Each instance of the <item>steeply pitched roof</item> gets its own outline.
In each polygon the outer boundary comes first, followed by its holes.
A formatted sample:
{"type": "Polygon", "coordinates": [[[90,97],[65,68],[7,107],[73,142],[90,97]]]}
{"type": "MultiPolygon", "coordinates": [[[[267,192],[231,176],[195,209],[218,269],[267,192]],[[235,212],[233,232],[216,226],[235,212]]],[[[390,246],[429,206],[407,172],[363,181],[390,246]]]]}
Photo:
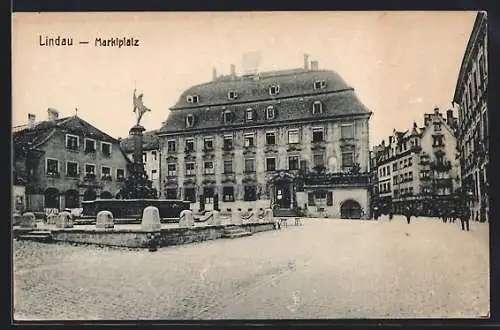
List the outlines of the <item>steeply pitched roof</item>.
{"type": "MultiPolygon", "coordinates": [[[[143,150],[155,150],[159,149],[159,138],[156,134],[157,130],[153,130],[153,131],[144,132],[143,135],[143,150]]],[[[121,140],[120,142],[120,146],[122,150],[126,153],[130,153],[133,152],[134,148],[134,142],[132,137],[128,137],[126,138],[121,140]]]]}
{"type": "Polygon", "coordinates": [[[39,146],[46,142],[55,131],[59,129],[65,132],[76,134],[82,136],[96,139],[107,142],[116,143],[119,141],[103,132],[84,120],[77,116],[73,116],[54,120],[56,121],[43,121],[36,124],[32,129],[26,128],[13,132],[13,140],[14,144],[23,144],[29,142],[35,147],[39,146]]]}

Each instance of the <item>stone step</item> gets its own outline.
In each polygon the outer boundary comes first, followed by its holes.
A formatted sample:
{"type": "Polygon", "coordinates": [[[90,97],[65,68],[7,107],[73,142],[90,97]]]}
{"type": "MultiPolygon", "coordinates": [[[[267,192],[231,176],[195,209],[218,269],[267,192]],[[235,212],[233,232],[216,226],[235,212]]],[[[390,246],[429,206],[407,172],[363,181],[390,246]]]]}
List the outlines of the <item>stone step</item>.
{"type": "Polygon", "coordinates": [[[18,240],[26,240],[42,242],[47,242],[51,240],[51,235],[49,234],[37,235],[39,234],[24,234],[17,237],[18,240]]]}
{"type": "Polygon", "coordinates": [[[225,233],[221,236],[224,238],[236,238],[240,237],[251,236],[252,234],[252,233],[244,231],[243,232],[227,234],[225,233]]]}

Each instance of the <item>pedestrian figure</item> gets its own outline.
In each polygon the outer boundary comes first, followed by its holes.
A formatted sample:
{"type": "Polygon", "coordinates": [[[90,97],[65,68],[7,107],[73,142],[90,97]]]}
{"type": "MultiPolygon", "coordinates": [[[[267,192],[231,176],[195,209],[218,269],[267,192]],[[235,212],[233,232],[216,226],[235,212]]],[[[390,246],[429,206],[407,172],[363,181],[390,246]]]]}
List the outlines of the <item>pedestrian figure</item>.
{"type": "Polygon", "coordinates": [[[389,212],[389,220],[392,220],[393,218],[393,213],[391,209],[389,212]]]}
{"type": "Polygon", "coordinates": [[[464,232],[465,228],[468,232],[469,230],[470,212],[470,211],[467,207],[463,207],[462,212],[460,212],[461,227],[464,232]]]}
{"type": "Polygon", "coordinates": [[[406,206],[405,210],[405,214],[407,222],[407,224],[410,224],[410,221],[412,213],[411,208],[408,206],[406,206]]]}

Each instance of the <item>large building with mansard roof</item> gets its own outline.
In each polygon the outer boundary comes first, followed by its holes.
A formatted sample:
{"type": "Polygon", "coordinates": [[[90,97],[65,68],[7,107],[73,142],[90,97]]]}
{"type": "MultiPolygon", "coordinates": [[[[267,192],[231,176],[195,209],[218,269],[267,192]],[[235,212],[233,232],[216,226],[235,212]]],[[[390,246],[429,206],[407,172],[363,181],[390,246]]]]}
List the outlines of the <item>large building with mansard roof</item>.
{"type": "Polygon", "coordinates": [[[369,213],[369,120],[372,112],[360,102],[353,89],[334,71],[318,69],[318,62],[305,60],[303,68],[238,76],[232,64],[230,75],[218,76],[214,73],[212,81],[190,87],[181,94],[177,103],[171,108],[167,119],[157,133],[160,138],[162,190],[163,197],[190,200],[194,211],[207,210],[217,206],[222,212],[238,208],[244,210],[272,207],[279,214],[303,212],[310,216],[322,216],[352,218],[367,218],[369,213]]]}

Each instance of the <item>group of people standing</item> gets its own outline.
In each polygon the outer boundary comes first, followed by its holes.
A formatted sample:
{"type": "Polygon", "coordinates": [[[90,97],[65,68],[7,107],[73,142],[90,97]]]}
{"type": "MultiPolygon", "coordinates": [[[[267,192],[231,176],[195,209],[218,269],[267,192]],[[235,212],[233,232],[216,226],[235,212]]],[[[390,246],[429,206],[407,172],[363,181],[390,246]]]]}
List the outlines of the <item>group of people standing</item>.
{"type": "MultiPolygon", "coordinates": [[[[469,224],[471,215],[468,206],[464,205],[457,208],[447,208],[442,211],[440,215],[440,219],[445,223],[447,222],[454,223],[457,218],[461,221],[461,227],[463,231],[469,231],[469,224]]],[[[407,205],[403,207],[402,213],[406,219],[407,224],[410,224],[412,217],[418,217],[417,213],[411,205],[407,205]]],[[[377,206],[374,210],[375,216],[376,220],[380,214],[377,206]]],[[[392,220],[393,216],[392,209],[389,213],[389,220],[392,220]]]]}

